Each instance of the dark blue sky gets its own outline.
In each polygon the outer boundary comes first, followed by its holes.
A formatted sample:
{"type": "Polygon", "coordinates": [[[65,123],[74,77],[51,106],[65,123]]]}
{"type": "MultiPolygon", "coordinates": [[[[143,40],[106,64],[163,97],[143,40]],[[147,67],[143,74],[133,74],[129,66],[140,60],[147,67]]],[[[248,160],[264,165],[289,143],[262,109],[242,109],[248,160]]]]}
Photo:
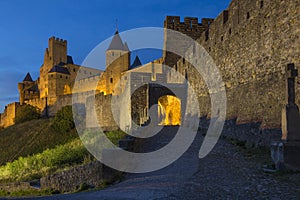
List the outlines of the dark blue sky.
{"type": "Polygon", "coordinates": [[[200,18],[207,17],[215,17],[230,4],[230,0],[159,0],[141,1],[133,0],[127,1],[117,0],[111,1],[87,0],[5,0],[0,0],[0,92],[0,112],[2,112],[4,105],[13,101],[18,101],[17,83],[22,81],[28,71],[32,74],[34,79],[38,77],[39,69],[43,62],[44,51],[48,44],[48,37],[54,36],[68,40],[68,54],[72,55],[75,63],[80,64],[91,50],[102,41],[112,36],[115,30],[116,24],[116,19],[118,19],[118,26],[120,31],[143,27],[163,27],[163,22],[166,15],[192,16],[200,18]]]}

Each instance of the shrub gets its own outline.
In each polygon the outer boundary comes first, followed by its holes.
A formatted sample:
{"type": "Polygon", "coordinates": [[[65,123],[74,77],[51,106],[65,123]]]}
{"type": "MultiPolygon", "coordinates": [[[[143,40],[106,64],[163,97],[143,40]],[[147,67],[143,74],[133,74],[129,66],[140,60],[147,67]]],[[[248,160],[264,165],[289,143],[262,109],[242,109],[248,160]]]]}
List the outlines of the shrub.
{"type": "Polygon", "coordinates": [[[106,135],[110,140],[113,144],[118,145],[119,140],[123,139],[126,135],[126,133],[120,130],[116,130],[118,131],[110,131],[106,133],[106,135]]]}
{"type": "Polygon", "coordinates": [[[18,107],[16,111],[15,123],[17,124],[22,123],[28,121],[29,121],[40,118],[40,113],[41,113],[39,109],[33,106],[29,105],[23,105],[19,107],[18,107]]]}
{"type": "Polygon", "coordinates": [[[69,132],[70,130],[75,128],[75,125],[73,117],[72,106],[66,106],[59,110],[55,116],[54,121],[52,125],[52,128],[57,131],[62,133],[69,132]]]}

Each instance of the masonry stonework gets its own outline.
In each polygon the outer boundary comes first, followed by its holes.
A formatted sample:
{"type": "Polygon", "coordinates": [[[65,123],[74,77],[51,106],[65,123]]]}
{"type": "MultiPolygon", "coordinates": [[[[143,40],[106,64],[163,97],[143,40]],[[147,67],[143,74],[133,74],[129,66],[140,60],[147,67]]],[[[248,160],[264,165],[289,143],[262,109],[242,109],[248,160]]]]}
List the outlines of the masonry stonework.
{"type": "MultiPolygon", "coordinates": [[[[201,44],[212,57],[220,72],[225,85],[227,96],[227,119],[230,123],[234,122],[237,126],[253,122],[255,128],[259,123],[259,130],[278,129],[281,125],[281,110],[286,100],[285,66],[289,63],[294,63],[296,67],[300,67],[300,51],[299,38],[300,28],[299,1],[289,0],[232,0],[228,8],[222,12],[214,19],[203,18],[200,24],[197,18],[187,17],[181,22],[179,16],[167,16],[164,22],[164,27],[187,35],[201,44]]],[[[106,59],[107,63],[105,71],[97,71],[74,64],[72,58],[67,55],[67,41],[55,38],[49,38],[49,46],[45,53],[44,63],[41,69],[40,78],[35,81],[26,76],[23,82],[19,84],[20,98],[20,104],[27,103],[38,107],[42,110],[46,108],[52,109],[52,116],[59,108],[72,103],[71,96],[76,77],[81,74],[82,78],[77,80],[79,85],[75,92],[82,95],[80,102],[87,105],[86,109],[87,113],[93,108],[90,104],[92,98],[96,99],[96,108],[98,119],[107,130],[119,127],[112,117],[111,101],[116,94],[124,92],[128,95],[134,89],[116,85],[121,80],[126,79],[134,84],[139,83],[159,81],[173,83],[182,83],[182,77],[177,77],[170,73],[166,76],[155,65],[167,64],[187,78],[197,94],[200,110],[200,117],[210,117],[210,104],[209,91],[201,76],[197,72],[194,67],[183,58],[170,52],[164,51],[162,58],[148,64],[131,69],[130,52],[127,43],[123,43],[117,30],[106,53],[106,59]],[[90,82],[99,82],[94,94],[90,82]],[[86,94],[93,97],[85,98],[86,94]]],[[[149,92],[146,86],[135,93],[131,101],[132,105],[127,108],[129,115],[117,113],[117,121],[126,121],[121,127],[126,127],[128,118],[132,117],[139,126],[149,119],[149,92]]],[[[164,41],[164,50],[168,49],[169,45],[177,41],[165,30],[164,41]]],[[[300,105],[300,87],[296,85],[296,103],[300,105]]],[[[181,49],[192,57],[194,52],[185,51],[190,47],[182,43],[181,49]]],[[[1,114],[1,124],[7,121],[5,115],[1,114]]],[[[87,122],[95,120],[87,114],[87,122]]],[[[208,72],[213,73],[212,69],[205,68],[208,72]]],[[[121,104],[124,104],[124,99],[119,99],[121,104]]],[[[300,82],[299,77],[295,82],[300,82]]],[[[269,131],[265,131],[263,135],[269,131]]]]}
{"type": "MultiPolygon", "coordinates": [[[[221,72],[222,78],[225,83],[228,103],[227,112],[227,119],[237,118],[237,123],[243,123],[257,121],[262,121],[261,128],[279,128],[281,125],[281,109],[284,105],[286,88],[285,83],[285,66],[292,61],[296,66],[300,66],[300,59],[299,32],[300,23],[299,8],[299,2],[290,0],[284,1],[277,0],[273,1],[268,0],[264,0],[262,5],[261,0],[242,0],[244,1],[233,0],[227,9],[223,12],[210,24],[208,29],[197,40],[210,54],[221,72]]],[[[203,117],[209,114],[210,110],[208,100],[208,90],[203,80],[188,63],[181,59],[176,66],[183,73],[187,71],[190,83],[197,89],[203,117]]],[[[300,87],[297,87],[297,103],[300,103],[300,87]]]]}

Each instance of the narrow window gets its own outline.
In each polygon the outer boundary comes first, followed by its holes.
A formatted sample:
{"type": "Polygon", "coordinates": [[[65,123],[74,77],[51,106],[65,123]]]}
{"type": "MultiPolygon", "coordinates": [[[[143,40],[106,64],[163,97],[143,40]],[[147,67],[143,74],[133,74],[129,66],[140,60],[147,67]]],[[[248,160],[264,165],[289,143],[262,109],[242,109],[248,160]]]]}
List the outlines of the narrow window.
{"type": "Polygon", "coordinates": [[[110,78],[110,83],[113,83],[113,78],[110,78]]]}
{"type": "Polygon", "coordinates": [[[226,11],[223,11],[223,24],[224,24],[228,21],[229,15],[229,14],[228,10],[224,10],[226,11]]]}
{"type": "Polygon", "coordinates": [[[229,30],[229,34],[231,35],[232,31],[231,27],[229,30]]]}
{"type": "Polygon", "coordinates": [[[264,1],[261,1],[260,4],[260,8],[263,8],[264,6],[264,1]]]}
{"type": "Polygon", "coordinates": [[[247,13],[247,19],[251,18],[250,17],[250,13],[248,11],[247,13]]]}
{"type": "Polygon", "coordinates": [[[208,41],[209,39],[209,30],[206,30],[205,33],[205,41],[208,41]]]}

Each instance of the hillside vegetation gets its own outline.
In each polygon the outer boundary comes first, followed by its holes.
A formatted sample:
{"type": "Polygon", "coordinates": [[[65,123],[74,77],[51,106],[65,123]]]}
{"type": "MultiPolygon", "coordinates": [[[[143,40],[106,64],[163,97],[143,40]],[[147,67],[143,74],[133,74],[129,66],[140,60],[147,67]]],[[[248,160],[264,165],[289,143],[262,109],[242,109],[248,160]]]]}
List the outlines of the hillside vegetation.
{"type": "Polygon", "coordinates": [[[53,119],[39,119],[23,123],[12,126],[0,131],[0,166],[7,162],[11,162],[21,156],[23,157],[41,152],[48,148],[53,148],[60,144],[64,144],[78,137],[77,133],[75,129],[73,129],[68,132],[63,133],[55,131],[52,127],[53,119]]]}
{"type": "MultiPolygon", "coordinates": [[[[23,181],[41,178],[41,177],[78,165],[89,162],[93,159],[80,140],[75,128],[71,106],[66,106],[59,111],[53,119],[36,119],[32,120],[31,116],[22,118],[26,122],[20,122],[20,123],[0,131],[0,182],[23,181]]],[[[125,133],[121,131],[106,132],[106,137],[109,138],[116,146],[121,138],[125,137],[125,133]]],[[[93,137],[93,132],[87,131],[87,135],[93,137]]]]}

